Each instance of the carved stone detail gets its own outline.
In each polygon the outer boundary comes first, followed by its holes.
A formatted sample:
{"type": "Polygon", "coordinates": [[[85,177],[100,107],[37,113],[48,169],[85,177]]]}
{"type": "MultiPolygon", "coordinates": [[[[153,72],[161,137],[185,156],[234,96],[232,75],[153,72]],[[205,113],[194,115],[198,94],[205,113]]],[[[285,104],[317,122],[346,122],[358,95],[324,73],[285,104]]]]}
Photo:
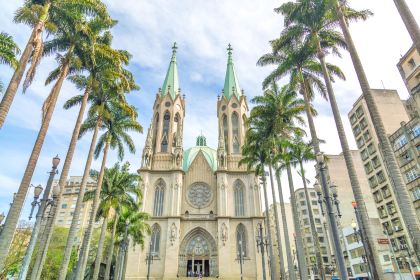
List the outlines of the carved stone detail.
{"type": "Polygon", "coordinates": [[[221,240],[224,247],[225,245],[225,244],[228,239],[228,229],[225,223],[224,222],[221,226],[221,231],[220,229],[221,235],[221,240]]]}
{"type": "Polygon", "coordinates": [[[187,193],[187,197],[190,204],[194,207],[199,208],[203,208],[209,205],[212,200],[213,194],[211,189],[210,186],[205,183],[199,182],[198,183],[194,183],[189,189],[187,193]]]}

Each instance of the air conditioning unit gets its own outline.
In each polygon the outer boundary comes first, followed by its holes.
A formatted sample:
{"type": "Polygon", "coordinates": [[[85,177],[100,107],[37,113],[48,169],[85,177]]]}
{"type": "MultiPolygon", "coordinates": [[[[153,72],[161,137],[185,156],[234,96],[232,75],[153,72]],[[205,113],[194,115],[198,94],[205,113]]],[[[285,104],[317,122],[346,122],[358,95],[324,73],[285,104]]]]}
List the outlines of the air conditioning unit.
{"type": "Polygon", "coordinates": [[[398,226],[396,226],[394,227],[395,231],[399,231],[403,229],[402,228],[398,226]]]}

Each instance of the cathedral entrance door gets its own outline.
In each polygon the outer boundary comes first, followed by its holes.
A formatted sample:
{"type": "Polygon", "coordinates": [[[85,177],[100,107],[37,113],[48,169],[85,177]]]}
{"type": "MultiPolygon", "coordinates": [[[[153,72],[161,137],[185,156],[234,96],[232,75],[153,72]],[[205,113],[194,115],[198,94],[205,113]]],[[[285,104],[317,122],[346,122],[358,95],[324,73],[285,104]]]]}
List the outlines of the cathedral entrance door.
{"type": "Polygon", "coordinates": [[[189,233],[183,241],[180,249],[179,270],[179,274],[188,277],[196,277],[200,275],[203,277],[213,277],[217,276],[217,247],[212,237],[207,232],[200,228],[197,228],[189,233]]]}

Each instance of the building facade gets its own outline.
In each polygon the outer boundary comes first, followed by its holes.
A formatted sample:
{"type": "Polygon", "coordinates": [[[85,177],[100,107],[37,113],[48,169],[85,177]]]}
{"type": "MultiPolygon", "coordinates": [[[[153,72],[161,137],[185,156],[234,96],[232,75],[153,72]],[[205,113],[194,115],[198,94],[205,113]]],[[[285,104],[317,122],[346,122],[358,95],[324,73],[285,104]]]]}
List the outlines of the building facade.
{"type": "Polygon", "coordinates": [[[225,82],[221,96],[217,102],[218,131],[211,132],[219,134],[217,150],[207,146],[206,138],[202,135],[197,138],[196,146],[184,151],[183,144],[183,131],[186,102],[180,91],[176,58],[176,47],[174,44],[172,57],[166,77],[162,87],[158,92],[153,107],[153,115],[143,152],[140,173],[142,180],[140,187],[143,192],[143,211],[151,214],[150,225],[153,233],[146,241],[144,251],[139,247],[129,248],[125,279],[146,279],[148,269],[145,256],[150,252],[154,259],[150,267],[150,278],[155,279],[179,279],[201,275],[205,277],[224,279],[239,279],[241,271],[239,260],[242,251],[244,279],[262,279],[261,258],[256,249],[256,238],[258,225],[263,222],[258,181],[254,174],[238,164],[241,157],[241,147],[244,143],[245,131],[245,122],[248,109],[246,98],[238,83],[232,59],[232,48],[228,47],[228,59],[225,82]]]}
{"type": "MultiPolygon", "coordinates": [[[[356,102],[349,113],[349,117],[355,139],[360,152],[371,193],[372,193],[378,215],[384,231],[388,233],[390,238],[391,244],[396,256],[399,269],[403,272],[409,272],[409,265],[405,258],[405,253],[401,246],[408,246],[412,252],[414,250],[410,240],[407,229],[400,212],[392,185],[392,181],[387,171],[383,156],[382,156],[378,140],[363,96],[361,96],[356,102]]],[[[372,89],[372,93],[380,116],[383,122],[386,133],[390,135],[400,128],[400,122],[409,122],[409,116],[404,105],[399,96],[397,91],[393,90],[386,90],[372,89]]]]}
{"type": "Polygon", "coordinates": [[[417,216],[420,221],[420,136],[420,118],[416,117],[407,122],[402,122],[401,127],[390,136],[390,140],[393,146],[394,151],[397,158],[400,169],[414,204],[417,216]]]}
{"type": "MultiPolygon", "coordinates": [[[[329,238],[327,231],[327,226],[326,221],[323,216],[316,192],[313,188],[308,188],[310,200],[309,206],[306,200],[304,189],[302,188],[295,190],[298,218],[300,222],[300,226],[303,242],[305,256],[308,267],[308,272],[311,277],[316,277],[317,273],[316,266],[317,265],[316,258],[316,244],[314,238],[314,232],[312,234],[309,217],[309,207],[311,207],[318,237],[324,270],[327,275],[333,273],[332,254],[329,238]]],[[[315,279],[317,278],[310,278],[315,279]]]]}
{"type": "MultiPolygon", "coordinates": [[[[60,204],[58,207],[58,216],[56,221],[56,225],[58,226],[70,228],[73,215],[76,204],[77,198],[80,191],[80,187],[82,179],[82,176],[71,176],[67,179],[60,204]]],[[[92,201],[87,201],[82,204],[82,208],[79,219],[78,224],[80,229],[84,228],[88,226],[90,214],[92,207],[92,201]]],[[[97,186],[96,181],[89,177],[86,187],[86,191],[96,189],[97,186]]],[[[52,188],[56,185],[58,185],[58,180],[54,180],[53,183],[52,188]]],[[[101,223],[96,223],[96,226],[100,224],[101,223]]]]}

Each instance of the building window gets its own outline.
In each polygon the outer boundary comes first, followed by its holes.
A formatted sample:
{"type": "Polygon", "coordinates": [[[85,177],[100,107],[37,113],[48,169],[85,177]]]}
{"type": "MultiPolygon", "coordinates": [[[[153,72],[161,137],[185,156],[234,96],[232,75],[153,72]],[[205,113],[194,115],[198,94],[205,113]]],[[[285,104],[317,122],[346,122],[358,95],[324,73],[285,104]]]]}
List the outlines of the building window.
{"type": "Polygon", "coordinates": [[[381,171],[376,174],[378,181],[379,184],[383,183],[386,179],[383,171],[381,171]]]}
{"type": "Polygon", "coordinates": [[[395,218],[397,219],[394,219],[391,221],[393,226],[394,230],[397,231],[397,232],[402,230],[403,229],[399,218],[395,218]]]}
{"type": "Polygon", "coordinates": [[[235,209],[235,215],[238,216],[244,216],[245,214],[245,207],[244,203],[245,199],[244,190],[244,186],[241,181],[237,180],[234,187],[234,191],[235,209]]]}
{"type": "Polygon", "coordinates": [[[383,197],[386,198],[390,197],[391,195],[391,193],[388,187],[389,186],[386,186],[381,189],[382,191],[383,197]]]}
{"type": "Polygon", "coordinates": [[[223,131],[224,135],[225,149],[226,153],[228,153],[228,145],[229,141],[228,136],[228,125],[227,116],[225,115],[224,114],[222,118],[223,124],[223,131]]]}
{"type": "Polygon", "coordinates": [[[370,155],[373,155],[376,151],[376,150],[373,144],[369,144],[367,148],[370,155]]]}
{"type": "Polygon", "coordinates": [[[368,142],[371,138],[369,131],[366,131],[363,135],[365,142],[368,142]]]}
{"type": "Polygon", "coordinates": [[[360,125],[362,129],[363,129],[367,127],[367,123],[365,118],[363,118],[362,120],[361,118],[360,125]]]}
{"type": "Polygon", "coordinates": [[[239,256],[239,253],[242,251],[243,258],[247,256],[247,248],[246,231],[245,227],[243,224],[239,224],[237,228],[236,234],[237,244],[237,256],[239,256]]]}
{"type": "Polygon", "coordinates": [[[416,186],[415,188],[411,189],[412,194],[413,198],[414,201],[419,200],[420,200],[420,186],[416,186]]]}
{"type": "Polygon", "coordinates": [[[361,154],[362,160],[366,160],[369,156],[368,150],[366,149],[365,149],[361,151],[361,154]]]}
{"type": "Polygon", "coordinates": [[[353,130],[354,131],[354,135],[357,137],[361,132],[361,129],[359,125],[356,125],[353,130]]]}
{"type": "Polygon", "coordinates": [[[415,138],[419,136],[420,134],[420,124],[416,124],[416,125],[412,130],[413,138],[415,138]]]}
{"type": "Polygon", "coordinates": [[[318,201],[314,200],[311,201],[312,206],[317,206],[318,205],[318,201]]]}
{"type": "Polygon", "coordinates": [[[167,110],[164,115],[163,124],[162,136],[161,145],[161,152],[167,152],[168,150],[169,136],[170,118],[170,114],[167,110]]]}
{"type": "Polygon", "coordinates": [[[389,214],[392,215],[396,213],[397,212],[395,206],[393,202],[390,202],[386,204],[387,209],[389,214]]]}
{"type": "Polygon", "coordinates": [[[300,202],[301,206],[305,206],[306,204],[306,202],[304,201],[302,201],[300,202]]]}
{"type": "Polygon", "coordinates": [[[158,224],[154,224],[152,228],[151,243],[151,253],[153,256],[157,256],[159,255],[160,243],[160,228],[158,224]]]}
{"type": "Polygon", "coordinates": [[[318,218],[316,218],[314,219],[316,224],[321,224],[321,220],[318,218]]]}
{"type": "Polygon", "coordinates": [[[377,176],[373,176],[368,179],[370,187],[373,188],[377,186],[378,184],[376,177],[377,176]]]}
{"type": "Polygon", "coordinates": [[[62,204],[61,208],[64,209],[66,209],[68,205],[66,204],[62,204]]]}
{"type": "Polygon", "coordinates": [[[380,206],[378,209],[379,216],[380,218],[384,218],[388,216],[387,212],[385,208],[385,206],[380,206]]]}
{"type": "Polygon", "coordinates": [[[378,157],[377,156],[372,159],[372,164],[374,168],[376,168],[380,166],[380,161],[378,157]]]}
{"type": "Polygon", "coordinates": [[[232,132],[233,142],[232,140],[233,146],[233,153],[240,153],[240,149],[239,132],[239,122],[238,115],[235,111],[232,115],[232,132]]]}
{"type": "Polygon", "coordinates": [[[408,142],[408,141],[405,135],[401,135],[401,136],[397,138],[394,142],[394,149],[395,151],[406,145],[408,142]]]}
{"type": "Polygon", "coordinates": [[[164,197],[165,189],[165,185],[164,181],[160,179],[157,185],[156,184],[155,193],[154,204],[153,215],[156,216],[162,216],[163,210],[164,197]]]}
{"type": "Polygon", "coordinates": [[[406,171],[405,175],[407,183],[409,183],[415,180],[419,177],[419,175],[416,168],[414,168],[410,169],[407,173],[406,171]]]}
{"type": "Polygon", "coordinates": [[[356,114],[359,119],[363,116],[363,110],[361,106],[359,106],[356,111],[356,114]]]}
{"type": "Polygon", "coordinates": [[[382,200],[382,196],[380,191],[377,191],[373,193],[374,199],[376,203],[377,201],[377,203],[381,201],[382,200]]]}
{"type": "Polygon", "coordinates": [[[364,141],[363,137],[361,137],[357,139],[357,145],[359,149],[363,146],[365,142],[364,141]]]}
{"type": "Polygon", "coordinates": [[[354,114],[350,116],[350,120],[351,124],[354,124],[357,120],[357,118],[355,114],[354,114]]]}
{"type": "Polygon", "coordinates": [[[369,162],[367,162],[364,166],[365,171],[368,175],[371,171],[372,173],[373,168],[371,163],[369,162]]]}
{"type": "Polygon", "coordinates": [[[401,166],[406,164],[410,162],[412,159],[410,151],[407,150],[407,151],[400,156],[399,161],[400,159],[400,164],[401,166]]]}
{"type": "Polygon", "coordinates": [[[413,58],[411,58],[408,62],[408,64],[412,70],[413,69],[416,67],[416,64],[413,58]]]}

